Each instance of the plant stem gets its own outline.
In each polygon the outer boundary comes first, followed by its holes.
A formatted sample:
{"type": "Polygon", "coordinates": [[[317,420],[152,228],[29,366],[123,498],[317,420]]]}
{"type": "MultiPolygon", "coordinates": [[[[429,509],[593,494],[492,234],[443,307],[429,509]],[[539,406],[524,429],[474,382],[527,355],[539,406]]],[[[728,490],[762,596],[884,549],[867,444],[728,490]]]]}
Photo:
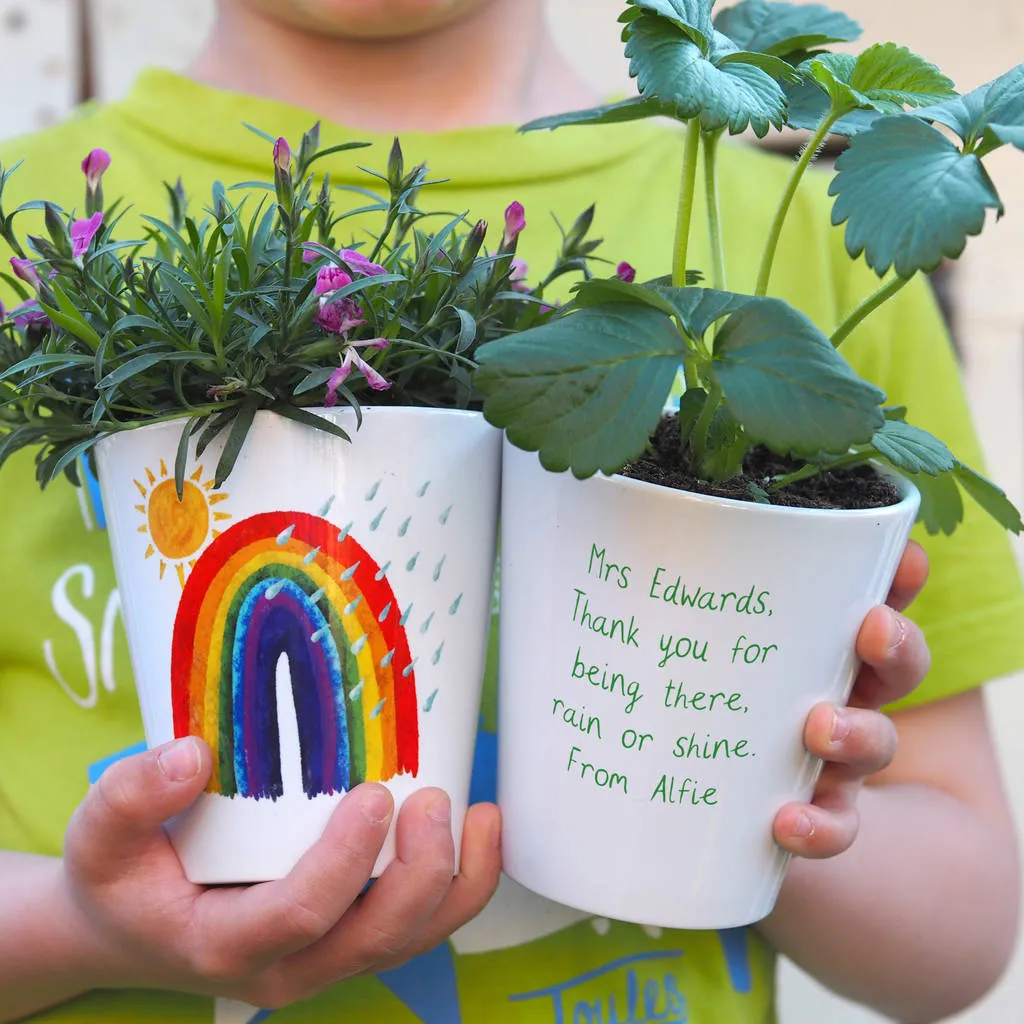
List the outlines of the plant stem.
{"type": "Polygon", "coordinates": [[[722,239],[717,177],[717,151],[724,129],[702,134],[704,161],[705,190],[714,288],[724,291],[727,287],[724,246],[722,239]]]}
{"type": "Polygon", "coordinates": [[[797,482],[820,474],[855,465],[868,461],[874,456],[874,452],[854,452],[841,457],[826,465],[808,464],[798,470],[786,475],[775,477],[767,488],[768,493],[775,493],[797,482]]]}
{"type": "Polygon", "coordinates": [[[825,140],[832,126],[841,117],[841,112],[833,107],[823,121],[803,151],[794,169],[773,221],[762,261],[755,291],[755,295],[762,296],[766,294],[777,249],[785,221],[800,182],[805,172],[825,140]]]}
{"type": "Polygon", "coordinates": [[[909,282],[910,278],[894,277],[861,303],[849,314],[832,335],[830,340],[837,349],[854,329],[873,312],[896,294],[909,282]]]}
{"type": "Polygon", "coordinates": [[[723,395],[722,390],[716,381],[712,381],[706,398],[691,435],[691,448],[695,457],[697,472],[703,477],[707,475],[704,470],[704,466],[708,448],[708,438],[714,417],[720,405],[723,395]]]}
{"type": "Polygon", "coordinates": [[[701,134],[699,119],[694,118],[689,121],[687,127],[677,220],[672,280],[673,286],[684,287],[686,278],[688,246],[694,201],[695,186],[701,134]]]}

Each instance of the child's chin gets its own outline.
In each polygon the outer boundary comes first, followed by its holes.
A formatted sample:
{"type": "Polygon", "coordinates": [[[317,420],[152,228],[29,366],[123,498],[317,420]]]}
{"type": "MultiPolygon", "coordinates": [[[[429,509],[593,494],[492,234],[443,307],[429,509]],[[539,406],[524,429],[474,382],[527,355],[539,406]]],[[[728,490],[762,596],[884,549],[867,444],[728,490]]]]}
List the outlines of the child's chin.
{"type": "Polygon", "coordinates": [[[371,39],[396,39],[429,31],[456,20],[489,0],[250,0],[267,14],[305,28],[337,36],[371,39]]]}

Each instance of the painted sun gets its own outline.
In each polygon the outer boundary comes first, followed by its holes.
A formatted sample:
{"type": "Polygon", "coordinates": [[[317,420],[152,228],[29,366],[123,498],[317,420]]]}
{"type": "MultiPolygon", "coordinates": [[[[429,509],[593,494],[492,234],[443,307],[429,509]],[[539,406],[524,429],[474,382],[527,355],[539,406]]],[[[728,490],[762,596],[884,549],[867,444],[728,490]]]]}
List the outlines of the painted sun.
{"type": "Polygon", "coordinates": [[[213,491],[214,479],[204,479],[204,469],[201,465],[185,480],[181,501],[178,497],[173,477],[169,474],[165,461],[161,459],[157,473],[147,467],[145,471],[146,481],[133,480],[144,501],[134,507],[147,519],[137,530],[149,536],[150,542],[145,553],[146,559],[159,555],[159,575],[162,580],[169,565],[173,565],[182,586],[205,544],[221,534],[216,524],[231,519],[230,513],[216,510],[215,506],[227,500],[228,494],[213,491]]]}

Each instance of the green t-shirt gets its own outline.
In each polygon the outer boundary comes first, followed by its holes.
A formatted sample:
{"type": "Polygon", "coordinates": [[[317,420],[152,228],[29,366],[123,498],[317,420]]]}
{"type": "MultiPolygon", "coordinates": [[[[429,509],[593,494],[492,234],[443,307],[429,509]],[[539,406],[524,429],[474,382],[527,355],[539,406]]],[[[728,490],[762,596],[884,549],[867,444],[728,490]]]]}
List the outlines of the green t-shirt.
{"type": "MultiPolygon", "coordinates": [[[[585,917],[504,883],[493,904],[450,942],[401,970],[346,982],[317,1000],[267,1016],[221,1001],[160,993],[98,992],[34,1018],[53,1024],[237,1022],[271,1018],[275,1024],[372,1021],[376,1024],[690,1022],[694,1024],[765,1024],[773,1020],[773,953],[755,931],[671,932],[585,917]]],[[[58,855],[68,817],[87,791],[87,768],[143,738],[101,510],[91,487],[78,492],[62,480],[40,494],[33,477],[31,453],[21,453],[0,474],[0,583],[6,596],[0,616],[0,847],[58,855]]],[[[597,199],[596,229],[605,259],[630,261],[643,279],[669,267],[682,136],[663,125],[643,124],[520,136],[506,126],[402,137],[407,163],[426,161],[436,176],[451,180],[424,193],[424,206],[487,218],[497,236],[505,207],[515,199],[525,204],[529,222],[519,253],[539,270],[547,269],[559,239],[552,212],[565,224],[597,199]]],[[[182,177],[190,194],[203,203],[215,178],[230,183],[269,175],[270,146],[241,127],[243,120],[296,141],[316,118],[307,111],[251,97],[210,90],[168,73],[148,72],[125,101],[88,110],[55,130],[0,146],[0,162],[28,159],[13,180],[7,206],[37,196],[80,207],[83,183],[78,162],[95,146],[109,150],[115,161],[104,182],[108,197],[123,195],[143,212],[165,210],[163,183],[182,177]]],[[[954,538],[924,539],[933,564],[932,580],[914,608],[933,650],[934,669],[913,701],[936,700],[1024,666],[1024,602],[1007,538],[972,507],[954,538]]],[[[910,287],[852,336],[843,351],[857,367],[972,465],[980,462],[955,361],[930,293],[924,285],[910,287]]],[[[839,233],[828,228],[828,201],[818,181],[799,195],[781,245],[772,291],[794,302],[826,330],[878,284],[868,270],[849,265],[839,233]]],[[[784,161],[731,144],[721,156],[721,192],[731,287],[750,291],[768,226],[787,173],[784,161]]],[[[324,145],[363,138],[375,148],[324,161],[336,185],[368,185],[356,163],[383,167],[392,139],[324,124],[324,145]]],[[[494,672],[486,688],[474,793],[481,798],[494,790],[494,672]]],[[[690,265],[707,266],[707,244],[697,230],[690,265]]]]}

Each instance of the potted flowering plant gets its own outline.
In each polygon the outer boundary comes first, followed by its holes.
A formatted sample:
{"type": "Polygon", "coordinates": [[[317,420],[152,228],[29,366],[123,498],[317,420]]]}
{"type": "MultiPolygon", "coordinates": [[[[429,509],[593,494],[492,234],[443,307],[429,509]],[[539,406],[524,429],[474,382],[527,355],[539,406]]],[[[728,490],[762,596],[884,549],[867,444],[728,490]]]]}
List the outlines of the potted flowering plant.
{"type": "Polygon", "coordinates": [[[515,879],[549,897],[606,916],[666,926],[712,928],[750,923],[772,909],[787,860],[771,840],[771,822],[782,803],[810,798],[818,767],[801,746],[804,716],[820,700],[844,702],[855,677],[855,637],[866,610],[884,599],[916,514],[931,532],[952,532],[962,517],[964,492],[1009,530],[1021,531],[1021,517],[1004,495],[853,371],[840,351],[850,332],[914,278],[960,252],[1000,201],[982,158],[1006,142],[1024,149],[1024,65],[963,97],[932,64],[894,43],[872,46],[856,57],[826,49],[860,34],[854,21],[820,6],[747,0],[712,15],[713,0],[627,0],[622,37],[640,95],[620,103],[535,121],[526,131],[668,116],[687,125],[672,274],[646,283],[591,279],[576,286],[574,299],[547,322],[486,347],[476,379],[488,420],[508,433],[504,470],[499,795],[505,821],[505,868],[515,879]],[[778,242],[799,183],[830,132],[851,137],[829,189],[851,259],[862,256],[881,279],[877,290],[827,334],[799,310],[768,294],[778,242]],[[722,134],[751,130],[760,137],[787,125],[812,131],[780,201],[751,293],[728,291],[716,185],[716,156],[722,134]],[[710,289],[685,286],[698,160],[703,156],[711,248],[710,289]],[[686,384],[676,411],[664,414],[681,365],[686,384]],[[601,821],[601,856],[584,856],[596,821],[601,821]]]}
{"type": "Polygon", "coordinates": [[[64,473],[76,480],[96,461],[149,744],[191,734],[212,746],[215,769],[206,795],[171,828],[187,874],[197,883],[242,882],[282,876],[315,839],[343,793],[362,781],[383,781],[399,803],[416,788],[435,784],[450,793],[457,840],[468,795],[491,600],[500,462],[500,434],[483,420],[471,378],[478,350],[499,336],[544,322],[554,311],[541,300],[545,285],[564,272],[585,270],[589,211],[566,234],[552,275],[531,290],[515,257],[524,209],[513,203],[495,252],[484,250],[486,225],[446,214],[433,230],[416,197],[431,184],[425,166],[407,168],[397,141],[377,192],[360,189],[354,209],[337,209],[330,182],[313,183],[318,159],[358,143],[322,148],[316,127],[293,154],[285,139],[273,139],[273,182],[214,187],[210,204],[199,216],[189,213],[182,185],[168,186],[170,216],[141,218],[145,237],[125,236],[126,210],[103,204],[102,177],[110,158],[99,150],[85,160],[87,192],[83,217],[40,202],[5,211],[1,199],[13,169],[0,172],[0,234],[15,253],[8,282],[25,301],[0,324],[0,459],[33,445],[41,485],[64,473]],[[41,211],[46,231],[23,241],[15,225],[28,210],[41,211]],[[379,225],[342,249],[338,239],[358,215],[379,225]]]}

